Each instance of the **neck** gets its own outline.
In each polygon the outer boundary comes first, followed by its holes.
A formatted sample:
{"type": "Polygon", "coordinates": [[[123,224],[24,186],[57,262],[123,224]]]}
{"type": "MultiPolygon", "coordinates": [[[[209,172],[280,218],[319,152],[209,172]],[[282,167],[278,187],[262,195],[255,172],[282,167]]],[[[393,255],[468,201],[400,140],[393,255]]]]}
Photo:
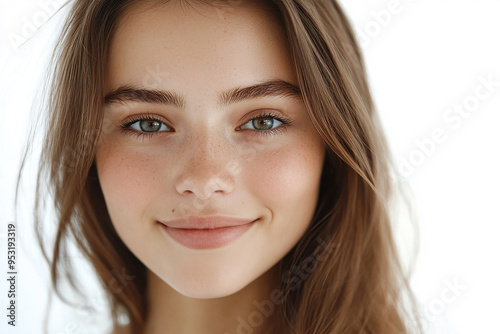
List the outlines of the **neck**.
{"type": "Polygon", "coordinates": [[[276,317],[279,306],[270,303],[272,291],[279,288],[280,278],[276,265],[268,271],[239,291],[231,295],[219,298],[205,299],[190,298],[179,293],[153,273],[148,270],[148,284],[147,301],[148,313],[142,334],[190,334],[194,333],[217,334],[249,333],[256,334],[272,333],[272,329],[276,324],[276,317]]]}

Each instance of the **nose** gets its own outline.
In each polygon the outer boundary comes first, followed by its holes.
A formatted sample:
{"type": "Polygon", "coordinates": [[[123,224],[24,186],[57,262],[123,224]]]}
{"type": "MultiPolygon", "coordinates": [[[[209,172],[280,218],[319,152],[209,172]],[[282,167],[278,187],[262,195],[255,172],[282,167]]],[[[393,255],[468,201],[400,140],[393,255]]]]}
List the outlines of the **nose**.
{"type": "Polygon", "coordinates": [[[232,192],[235,186],[235,174],[233,173],[235,161],[232,157],[231,153],[232,149],[228,139],[219,134],[209,134],[205,133],[189,139],[183,144],[181,149],[180,166],[180,172],[176,180],[175,185],[177,192],[182,195],[192,194],[201,199],[207,199],[217,193],[226,194],[232,192]]]}

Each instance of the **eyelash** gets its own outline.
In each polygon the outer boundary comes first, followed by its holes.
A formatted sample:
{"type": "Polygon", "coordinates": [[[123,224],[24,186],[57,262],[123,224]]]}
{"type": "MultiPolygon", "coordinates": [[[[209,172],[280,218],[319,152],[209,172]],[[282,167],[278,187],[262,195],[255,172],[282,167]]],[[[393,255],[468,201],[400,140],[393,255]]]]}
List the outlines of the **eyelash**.
{"type": "MultiPolygon", "coordinates": [[[[127,120],[122,124],[120,126],[121,129],[129,134],[134,135],[141,139],[149,139],[153,136],[166,131],[148,132],[138,131],[129,127],[139,121],[156,121],[166,125],[165,123],[156,116],[149,114],[143,114],[138,116],[135,116],[127,120]]],[[[269,136],[277,134],[284,131],[292,122],[292,120],[288,118],[280,117],[275,114],[271,112],[265,112],[255,116],[248,120],[245,124],[255,119],[259,118],[263,118],[270,117],[282,123],[278,127],[266,130],[260,130],[244,129],[251,131],[254,135],[263,136],[269,136]]]]}

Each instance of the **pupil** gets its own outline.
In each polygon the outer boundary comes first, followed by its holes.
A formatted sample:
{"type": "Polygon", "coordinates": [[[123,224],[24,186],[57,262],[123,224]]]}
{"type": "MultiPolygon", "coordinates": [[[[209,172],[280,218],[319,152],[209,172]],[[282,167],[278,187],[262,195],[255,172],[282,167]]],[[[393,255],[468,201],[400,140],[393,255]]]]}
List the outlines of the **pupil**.
{"type": "Polygon", "coordinates": [[[155,132],[159,130],[161,126],[160,122],[156,121],[146,120],[144,120],[140,122],[141,131],[142,130],[148,132],[155,132]]]}

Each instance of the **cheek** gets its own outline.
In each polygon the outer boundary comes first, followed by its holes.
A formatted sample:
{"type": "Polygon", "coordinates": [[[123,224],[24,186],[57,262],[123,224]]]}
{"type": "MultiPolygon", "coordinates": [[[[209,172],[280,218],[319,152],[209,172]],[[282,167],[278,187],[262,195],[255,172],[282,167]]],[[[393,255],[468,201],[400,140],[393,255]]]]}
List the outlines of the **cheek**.
{"type": "Polygon", "coordinates": [[[262,205],[267,206],[275,214],[284,214],[305,218],[312,214],[316,205],[324,156],[323,149],[317,145],[309,145],[305,143],[291,145],[275,151],[256,156],[249,170],[252,171],[246,183],[251,188],[253,193],[262,201],[262,205]]]}
{"type": "Polygon", "coordinates": [[[128,214],[134,211],[134,217],[138,215],[142,216],[145,209],[154,197],[160,186],[155,172],[156,167],[152,160],[135,153],[130,148],[126,150],[114,149],[116,150],[108,150],[104,153],[98,155],[96,163],[101,186],[109,213],[113,221],[127,222],[127,219],[120,219],[122,215],[128,214]]]}

